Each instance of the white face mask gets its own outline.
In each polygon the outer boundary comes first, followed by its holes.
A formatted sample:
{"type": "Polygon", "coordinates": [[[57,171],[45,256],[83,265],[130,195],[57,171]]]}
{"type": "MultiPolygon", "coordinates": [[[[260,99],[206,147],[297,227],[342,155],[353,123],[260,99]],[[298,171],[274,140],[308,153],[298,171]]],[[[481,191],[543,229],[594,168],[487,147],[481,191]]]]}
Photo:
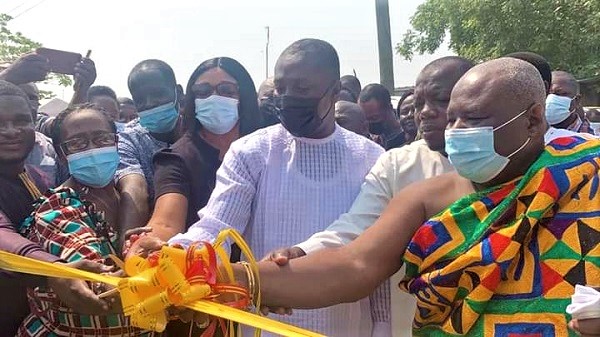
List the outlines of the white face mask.
{"type": "Polygon", "coordinates": [[[212,133],[220,135],[225,134],[233,129],[239,120],[238,107],[238,100],[233,98],[226,97],[218,95],[211,95],[210,97],[203,99],[195,99],[195,112],[196,118],[202,125],[207,130],[212,133]]]}
{"type": "Polygon", "coordinates": [[[570,106],[573,99],[568,97],[561,96],[553,94],[549,94],[546,99],[546,109],[545,113],[547,121],[551,125],[555,125],[560,123],[566,120],[571,114],[570,106]]]}

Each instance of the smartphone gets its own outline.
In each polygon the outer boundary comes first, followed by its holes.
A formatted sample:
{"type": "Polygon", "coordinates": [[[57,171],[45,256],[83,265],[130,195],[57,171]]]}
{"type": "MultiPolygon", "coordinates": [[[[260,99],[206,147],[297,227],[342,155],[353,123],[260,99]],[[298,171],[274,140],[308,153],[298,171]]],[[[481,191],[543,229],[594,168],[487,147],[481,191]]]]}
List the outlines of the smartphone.
{"type": "Polygon", "coordinates": [[[68,52],[59,50],[44,48],[38,48],[35,53],[48,59],[51,71],[51,72],[56,73],[70,75],[74,75],[74,71],[75,67],[82,59],[82,55],[78,53],[68,52]]]}

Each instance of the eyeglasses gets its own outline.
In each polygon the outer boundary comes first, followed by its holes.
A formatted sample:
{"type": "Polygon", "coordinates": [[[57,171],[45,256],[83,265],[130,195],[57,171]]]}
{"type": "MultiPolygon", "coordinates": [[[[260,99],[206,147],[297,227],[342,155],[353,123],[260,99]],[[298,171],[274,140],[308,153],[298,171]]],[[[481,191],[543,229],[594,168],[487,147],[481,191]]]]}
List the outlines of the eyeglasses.
{"type": "Polygon", "coordinates": [[[235,98],[239,97],[239,88],[237,84],[229,82],[223,82],[213,86],[207,83],[203,83],[192,86],[192,91],[196,98],[200,98],[202,99],[207,98],[215,93],[221,96],[232,98],[235,98]]]}
{"type": "Polygon", "coordinates": [[[61,148],[65,154],[65,155],[83,151],[89,148],[90,140],[95,146],[100,147],[105,147],[112,146],[116,145],[117,137],[115,133],[110,133],[106,132],[94,135],[90,138],[82,137],[78,137],[72,138],[66,141],[61,144],[61,148]]]}

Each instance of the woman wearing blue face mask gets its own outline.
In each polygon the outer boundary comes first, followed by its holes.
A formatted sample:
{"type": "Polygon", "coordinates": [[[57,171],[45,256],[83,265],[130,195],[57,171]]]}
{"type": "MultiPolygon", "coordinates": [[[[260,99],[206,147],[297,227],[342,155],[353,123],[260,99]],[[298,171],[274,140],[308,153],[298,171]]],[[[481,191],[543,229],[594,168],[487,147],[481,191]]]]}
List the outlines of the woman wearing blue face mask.
{"type": "MultiPolygon", "coordinates": [[[[166,241],[178,233],[183,232],[198,219],[197,211],[205,206],[215,185],[216,171],[231,143],[239,138],[265,126],[259,112],[256,90],[251,77],[242,65],[231,58],[221,57],[207,60],[198,66],[191,76],[187,85],[184,106],[186,133],[169,149],[162,150],[154,156],[155,208],[148,225],[153,230],[149,235],[155,235],[166,241]]],[[[190,326],[168,327],[169,335],[188,335],[190,326]]]]}
{"type": "MultiPolygon", "coordinates": [[[[68,262],[87,260],[104,263],[110,254],[121,255],[115,250],[116,234],[111,225],[116,224],[119,198],[114,186],[113,179],[118,163],[116,127],[98,107],[89,104],[69,109],[60,113],[54,122],[52,136],[53,143],[60,160],[68,165],[71,176],[58,188],[52,189],[38,201],[31,217],[26,220],[20,229],[21,233],[51,253],[68,262]]],[[[28,294],[31,312],[19,329],[17,336],[77,335],[112,336],[116,335],[129,336],[148,336],[152,334],[130,326],[128,319],[119,312],[120,306],[107,299],[105,310],[82,313],[75,313],[58,300],[55,293],[49,288],[28,289],[28,294]]],[[[96,284],[89,284],[89,296],[95,297],[105,289],[96,284]]]]}

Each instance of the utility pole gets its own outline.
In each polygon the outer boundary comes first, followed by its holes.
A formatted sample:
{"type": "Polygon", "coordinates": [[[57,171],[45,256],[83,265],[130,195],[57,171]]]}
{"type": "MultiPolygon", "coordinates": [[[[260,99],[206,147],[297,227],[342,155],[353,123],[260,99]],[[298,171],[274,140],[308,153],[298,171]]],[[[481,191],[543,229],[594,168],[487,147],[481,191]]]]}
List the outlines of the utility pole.
{"type": "Polygon", "coordinates": [[[393,54],[391,42],[391,34],[389,14],[389,7],[388,0],[375,0],[376,8],[376,17],[377,27],[379,60],[380,78],[380,83],[388,89],[392,94],[394,90],[393,58],[393,54]]]}
{"type": "Polygon", "coordinates": [[[265,56],[266,70],[265,68],[266,74],[266,78],[269,78],[269,53],[270,33],[270,27],[268,26],[265,27],[266,31],[266,41],[265,56]]]}

